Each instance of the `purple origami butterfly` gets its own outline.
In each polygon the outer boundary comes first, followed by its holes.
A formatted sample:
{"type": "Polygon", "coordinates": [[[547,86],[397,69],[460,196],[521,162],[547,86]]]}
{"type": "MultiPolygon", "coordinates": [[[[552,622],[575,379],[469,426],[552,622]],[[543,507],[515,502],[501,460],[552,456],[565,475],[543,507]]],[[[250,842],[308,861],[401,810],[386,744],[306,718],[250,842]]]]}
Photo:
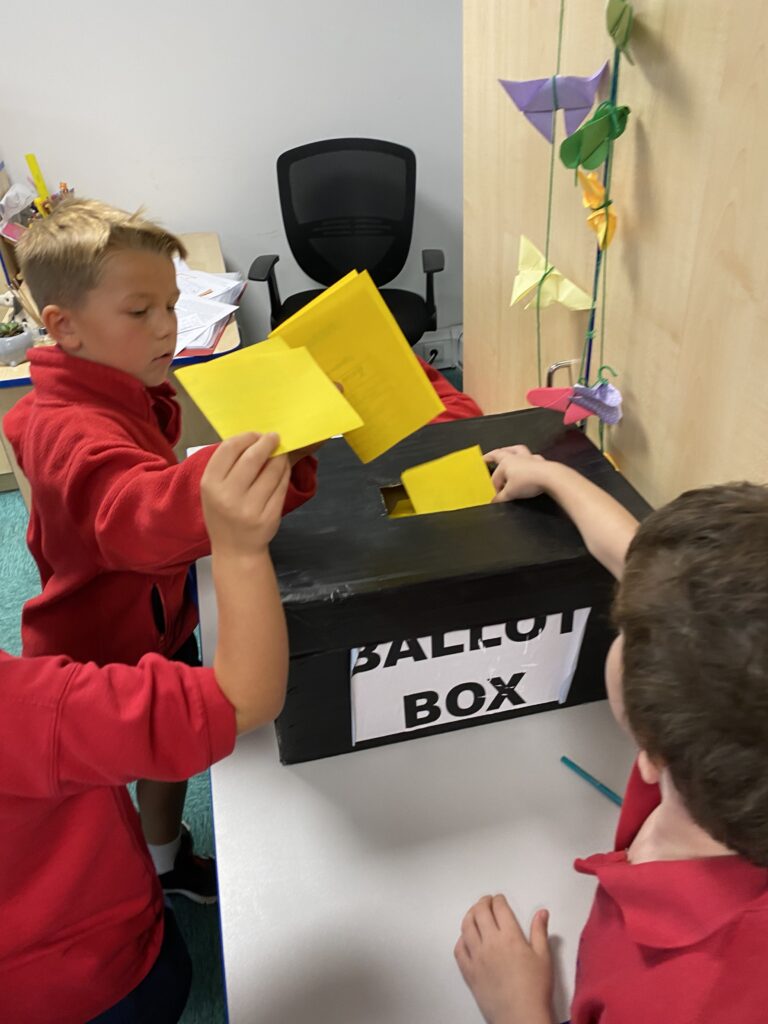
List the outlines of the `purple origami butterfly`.
{"type": "Polygon", "coordinates": [[[603,380],[592,386],[577,384],[573,386],[573,394],[571,398],[571,403],[581,406],[596,415],[605,423],[611,425],[617,423],[622,417],[622,397],[620,391],[607,381],[603,380]]]}
{"type": "Polygon", "coordinates": [[[590,77],[568,76],[560,75],[548,78],[523,81],[498,80],[518,108],[530,122],[549,142],[553,143],[553,110],[564,109],[566,135],[571,135],[584,120],[593,106],[596,94],[609,65],[607,60],[599,71],[590,77]]]}

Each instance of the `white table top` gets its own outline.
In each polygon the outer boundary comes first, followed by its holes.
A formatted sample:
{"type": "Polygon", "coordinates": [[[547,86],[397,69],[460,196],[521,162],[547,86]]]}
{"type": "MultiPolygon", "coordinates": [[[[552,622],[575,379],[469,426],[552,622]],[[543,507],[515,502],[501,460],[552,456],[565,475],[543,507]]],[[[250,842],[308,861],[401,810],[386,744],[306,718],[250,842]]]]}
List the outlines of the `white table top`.
{"type": "MultiPolygon", "coordinates": [[[[241,739],[233,756],[212,768],[213,805],[229,1020],[233,1024],[460,1024],[481,1019],[453,961],[452,951],[464,911],[484,892],[505,892],[527,928],[535,908],[549,906],[559,965],[556,1007],[562,1021],[568,1018],[578,938],[591,904],[595,880],[572,871],[572,858],[610,849],[619,809],[558,761],[564,753],[621,793],[634,755],[630,742],[614,723],[605,701],[413,740],[293,766],[280,766],[272,727],[241,739]]],[[[211,657],[213,632],[209,570],[203,562],[199,576],[204,653],[211,657]]]]}

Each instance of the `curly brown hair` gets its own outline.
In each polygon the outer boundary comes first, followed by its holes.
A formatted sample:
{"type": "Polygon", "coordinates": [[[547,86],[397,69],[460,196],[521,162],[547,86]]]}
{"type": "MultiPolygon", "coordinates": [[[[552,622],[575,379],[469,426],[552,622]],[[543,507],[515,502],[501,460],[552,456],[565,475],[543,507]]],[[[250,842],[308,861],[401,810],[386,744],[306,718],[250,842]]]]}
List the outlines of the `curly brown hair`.
{"type": "Polygon", "coordinates": [[[624,634],[623,693],[628,722],[638,742],[654,759],[665,764],[692,817],[708,834],[758,865],[768,866],[768,488],[744,482],[689,491],[647,518],[638,531],[628,551],[625,570],[615,604],[615,621],[624,634]]]}

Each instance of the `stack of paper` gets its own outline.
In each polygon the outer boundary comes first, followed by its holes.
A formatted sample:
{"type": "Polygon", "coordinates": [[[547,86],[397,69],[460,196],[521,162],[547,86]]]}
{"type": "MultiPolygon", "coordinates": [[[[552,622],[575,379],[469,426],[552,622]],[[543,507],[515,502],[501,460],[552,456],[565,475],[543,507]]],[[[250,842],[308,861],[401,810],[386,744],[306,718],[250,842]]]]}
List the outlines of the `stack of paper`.
{"type": "Polygon", "coordinates": [[[176,272],[177,285],[182,295],[189,295],[201,298],[207,298],[226,303],[238,303],[244,290],[246,282],[240,272],[213,273],[191,269],[183,260],[176,257],[174,261],[176,272]]]}
{"type": "Polygon", "coordinates": [[[264,342],[205,364],[199,364],[176,371],[178,379],[222,438],[250,430],[278,432],[283,452],[314,445],[342,432],[363,463],[371,461],[445,410],[368,273],[352,272],[284,323],[264,342]]]}
{"type": "Polygon", "coordinates": [[[237,307],[237,303],[242,295],[245,285],[242,275],[237,272],[217,274],[194,270],[178,257],[175,261],[177,285],[181,294],[176,306],[178,320],[176,354],[185,349],[200,350],[212,350],[237,307]]]}
{"type": "Polygon", "coordinates": [[[185,349],[198,350],[209,350],[214,348],[221,334],[238,307],[233,304],[225,303],[210,299],[203,299],[188,295],[181,295],[176,305],[177,323],[177,338],[175,354],[185,349]]]}

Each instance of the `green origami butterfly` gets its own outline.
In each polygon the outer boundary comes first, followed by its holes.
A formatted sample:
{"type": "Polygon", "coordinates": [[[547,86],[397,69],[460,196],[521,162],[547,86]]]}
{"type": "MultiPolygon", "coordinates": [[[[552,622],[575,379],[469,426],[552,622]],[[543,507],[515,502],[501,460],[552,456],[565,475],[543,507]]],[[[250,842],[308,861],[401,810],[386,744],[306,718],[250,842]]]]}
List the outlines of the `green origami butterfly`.
{"type": "Polygon", "coordinates": [[[625,106],[618,107],[606,100],[599,105],[593,116],[572,134],[563,141],[560,147],[560,156],[563,163],[568,168],[575,169],[580,166],[588,170],[593,170],[600,166],[607,158],[611,141],[619,137],[625,130],[630,109],[625,106]]]}
{"type": "Polygon", "coordinates": [[[606,23],[608,32],[614,42],[615,47],[621,51],[630,63],[634,63],[627,49],[628,40],[631,33],[634,15],[633,6],[626,0],[608,0],[606,12],[606,23]]]}

